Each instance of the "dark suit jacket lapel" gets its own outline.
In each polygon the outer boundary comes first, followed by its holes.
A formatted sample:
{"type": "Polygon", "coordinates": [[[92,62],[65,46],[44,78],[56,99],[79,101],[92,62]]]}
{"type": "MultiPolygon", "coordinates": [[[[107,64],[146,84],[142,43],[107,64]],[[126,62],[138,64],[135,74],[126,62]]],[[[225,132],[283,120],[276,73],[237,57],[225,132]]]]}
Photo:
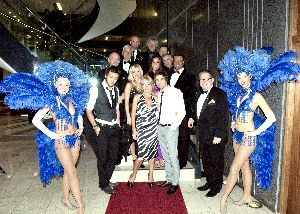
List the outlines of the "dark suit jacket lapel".
{"type": "Polygon", "coordinates": [[[182,79],[184,79],[185,74],[186,76],[186,70],[184,69],[180,75],[175,85],[173,86],[176,88],[180,88],[179,84],[180,85],[182,81],[182,79]]]}
{"type": "Polygon", "coordinates": [[[210,100],[211,101],[213,99],[214,95],[214,86],[213,86],[210,91],[203,104],[200,115],[201,115],[201,114],[206,108],[210,100]]]}
{"type": "Polygon", "coordinates": [[[201,112],[200,113],[200,117],[202,113],[206,108],[208,104],[208,102],[212,99],[209,97],[211,97],[210,93],[209,93],[204,102],[202,106],[201,112]]]}

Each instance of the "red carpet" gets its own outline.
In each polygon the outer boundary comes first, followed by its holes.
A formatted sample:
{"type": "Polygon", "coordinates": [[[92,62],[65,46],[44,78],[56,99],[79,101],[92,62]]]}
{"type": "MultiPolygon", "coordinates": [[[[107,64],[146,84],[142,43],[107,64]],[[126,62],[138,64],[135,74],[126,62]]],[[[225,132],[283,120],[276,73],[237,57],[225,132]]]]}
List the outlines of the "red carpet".
{"type": "Polygon", "coordinates": [[[121,182],[119,186],[114,188],[117,193],[111,196],[106,212],[106,214],[127,214],[131,213],[138,214],[188,214],[183,198],[180,187],[175,194],[171,195],[167,195],[166,192],[169,187],[159,188],[156,186],[157,182],[155,184],[154,188],[150,188],[147,182],[136,182],[132,188],[127,187],[127,183],[121,182]]]}

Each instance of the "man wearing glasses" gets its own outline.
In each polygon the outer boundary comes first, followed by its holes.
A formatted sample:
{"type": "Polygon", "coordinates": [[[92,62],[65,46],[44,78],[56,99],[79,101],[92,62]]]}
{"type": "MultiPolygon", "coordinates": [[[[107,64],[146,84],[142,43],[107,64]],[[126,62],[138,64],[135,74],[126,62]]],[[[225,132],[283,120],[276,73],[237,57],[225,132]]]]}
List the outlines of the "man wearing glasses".
{"type": "Polygon", "coordinates": [[[204,171],[206,174],[206,184],[197,188],[200,191],[210,190],[206,195],[208,197],[214,197],[222,190],[224,166],[224,158],[225,146],[228,137],[227,130],[229,126],[229,104],[228,104],[226,92],[214,86],[213,87],[214,80],[212,72],[208,70],[205,70],[199,73],[200,85],[201,88],[197,96],[197,101],[194,103],[195,105],[196,112],[193,112],[193,117],[189,119],[188,126],[192,128],[195,120],[197,123],[197,139],[200,143],[200,147],[202,154],[202,160],[204,171]]]}

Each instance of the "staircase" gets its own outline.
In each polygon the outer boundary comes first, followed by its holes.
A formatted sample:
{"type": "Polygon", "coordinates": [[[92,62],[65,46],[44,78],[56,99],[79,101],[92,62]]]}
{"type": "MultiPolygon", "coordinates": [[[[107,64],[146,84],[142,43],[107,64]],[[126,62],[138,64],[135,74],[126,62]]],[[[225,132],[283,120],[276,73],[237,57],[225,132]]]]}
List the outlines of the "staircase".
{"type": "Polygon", "coordinates": [[[39,59],[30,52],[12,33],[0,22],[0,30],[1,34],[0,39],[0,67],[4,68],[9,71],[12,72],[20,72],[20,71],[29,73],[33,73],[35,65],[39,64],[39,59]]]}
{"type": "MultiPolygon", "coordinates": [[[[132,174],[133,170],[133,161],[132,156],[128,156],[127,161],[126,163],[124,158],[123,158],[120,165],[116,166],[111,181],[114,182],[127,182],[130,175],[132,174]]],[[[180,181],[195,181],[195,170],[193,166],[188,162],[187,166],[180,170],[180,181]]],[[[140,168],[138,172],[136,177],[135,182],[147,182],[148,180],[149,165],[148,162],[144,162],[145,168],[140,168]]],[[[165,169],[163,168],[155,168],[154,173],[154,178],[155,182],[158,181],[165,181],[165,169]]]]}

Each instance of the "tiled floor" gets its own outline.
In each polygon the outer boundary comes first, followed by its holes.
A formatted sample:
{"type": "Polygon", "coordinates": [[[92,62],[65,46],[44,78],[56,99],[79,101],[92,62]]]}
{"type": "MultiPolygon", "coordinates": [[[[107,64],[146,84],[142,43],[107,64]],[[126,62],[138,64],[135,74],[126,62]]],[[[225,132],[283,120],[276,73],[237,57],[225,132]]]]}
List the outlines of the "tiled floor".
{"type": "MultiPolygon", "coordinates": [[[[6,174],[0,174],[0,213],[5,214],[39,214],[43,213],[52,214],[61,214],[76,213],[76,211],[70,211],[60,203],[60,199],[62,191],[62,184],[61,179],[53,180],[51,184],[44,188],[40,181],[38,173],[38,159],[36,151],[35,138],[36,128],[32,125],[28,124],[27,117],[15,116],[11,116],[0,109],[0,166],[5,170],[6,174]]],[[[80,161],[77,168],[85,202],[87,214],[104,214],[109,200],[110,196],[102,192],[98,187],[98,182],[95,156],[88,145],[87,150],[81,152],[80,161]]],[[[204,197],[206,192],[200,192],[195,188],[205,183],[205,178],[200,181],[181,181],[180,184],[186,205],[189,214],[210,214],[219,213],[219,204],[222,192],[213,198],[204,197]]],[[[245,205],[240,207],[233,205],[232,201],[241,198],[242,192],[241,188],[235,187],[228,201],[228,214],[238,214],[247,213],[252,214],[257,213],[263,213],[267,214],[272,212],[265,207],[258,209],[249,208],[245,205]]],[[[128,179],[124,172],[124,177],[120,178],[121,181],[128,179]]],[[[163,214],[162,210],[159,214],[163,214]]]]}

